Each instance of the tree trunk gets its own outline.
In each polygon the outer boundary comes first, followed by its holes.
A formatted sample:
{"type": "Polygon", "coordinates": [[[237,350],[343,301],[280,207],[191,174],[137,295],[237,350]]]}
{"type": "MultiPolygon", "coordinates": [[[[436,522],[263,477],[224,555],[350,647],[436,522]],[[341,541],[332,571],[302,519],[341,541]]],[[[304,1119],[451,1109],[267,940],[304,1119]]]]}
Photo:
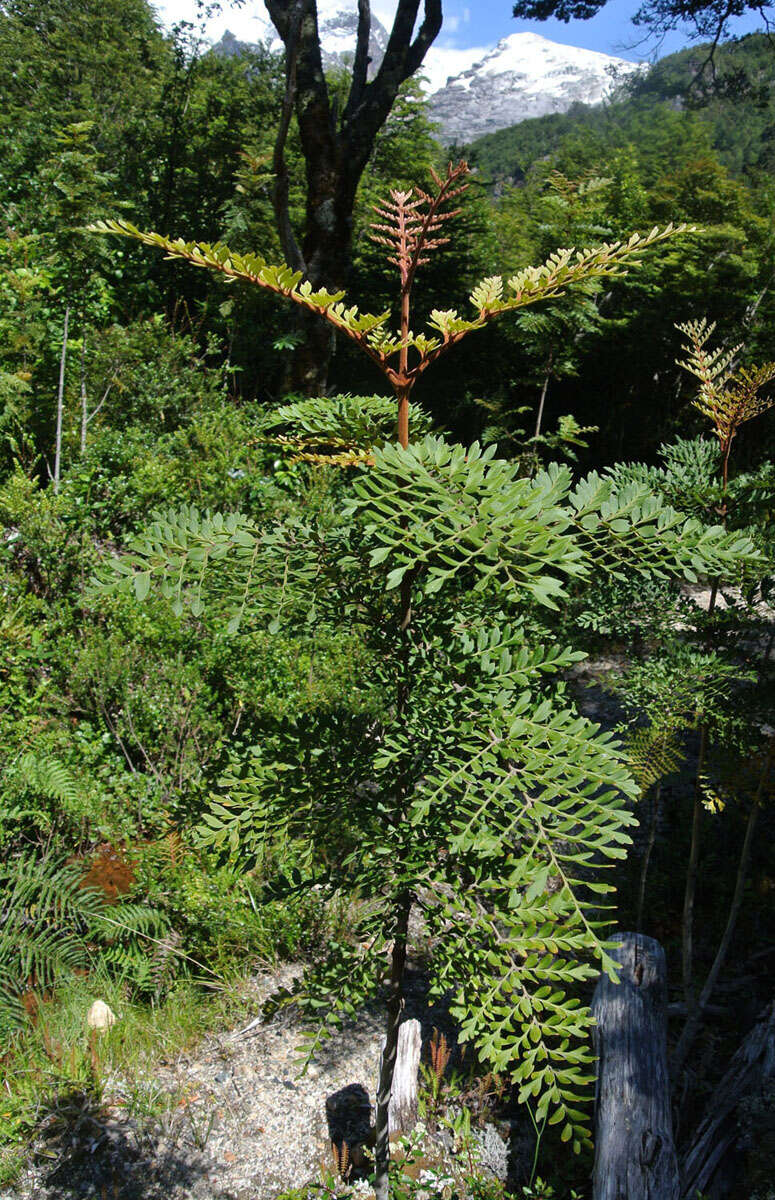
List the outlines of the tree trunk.
{"type": "Polygon", "coordinates": [[[691,1011],[693,1003],[692,979],[693,965],[693,927],[694,909],[699,863],[699,848],[702,812],[702,776],[705,766],[708,732],[704,723],[701,729],[696,779],[695,783],[690,851],[685,887],[682,923],[682,980],[685,1002],[691,1011]]]}
{"type": "Polygon", "coordinates": [[[534,437],[539,437],[541,432],[545,402],[551,375],[553,360],[553,351],[549,357],[541,391],[538,409],[534,437]]]}
{"type": "Polygon", "coordinates": [[[88,404],[86,384],[85,362],[86,354],[86,334],[84,333],[82,341],[81,357],[80,362],[80,390],[81,412],[80,445],[80,452],[81,456],[85,455],[87,439],[88,415],[88,404]]]}
{"type": "MultiPolygon", "coordinates": [[[[357,188],[363,168],[356,158],[346,164],[341,162],[342,146],[329,145],[329,138],[320,134],[318,124],[314,134],[308,134],[307,143],[313,138],[318,142],[314,154],[309,143],[305,147],[307,162],[307,194],[305,232],[301,245],[301,260],[305,275],[315,289],[324,287],[331,291],[345,290],[349,283],[352,269],[352,248],[353,210],[357,188]]],[[[292,367],[292,390],[307,395],[326,395],[328,376],[335,345],[335,337],[331,326],[321,316],[304,311],[299,317],[298,327],[303,339],[294,353],[292,367]]]]}
{"type": "Polygon", "coordinates": [[[711,1097],[704,1117],[695,1135],[692,1146],[681,1162],[682,1200],[694,1200],[698,1195],[707,1191],[724,1159],[736,1141],[738,1134],[736,1113],[741,1101],[764,1090],[765,1086],[775,1081],[775,1005],[771,1005],[765,1016],[754,1028],[739,1048],[721,1082],[711,1097]]]}
{"type": "Polygon", "coordinates": [[[71,306],[67,305],[65,312],[58,387],[55,444],[55,458],[53,480],[54,494],[59,492],[61,472],[61,454],[65,380],[70,311],[71,306]]]}
{"type": "Polygon", "coordinates": [[[643,914],[647,879],[651,856],[654,848],[661,806],[662,781],[658,780],[656,784],[653,798],[648,838],[642,861],[639,884],[636,925],[638,933],[642,932],[643,914]]]}
{"type": "Polygon", "coordinates": [[[679,1174],[673,1136],[666,1048],[666,968],[664,951],[657,941],[638,934],[617,934],[613,957],[622,965],[618,985],[602,975],[595,992],[592,1009],[596,1022],[595,1039],[598,1062],[595,1123],[596,1149],[593,1176],[593,1200],[679,1200],[679,1174]]]}
{"type": "Polygon", "coordinates": [[[327,396],[330,366],[335,347],[335,335],[330,325],[317,315],[302,310],[296,316],[296,330],[300,340],[292,355],[288,380],[289,389],[292,393],[306,396],[317,397],[327,396]]]}
{"type": "MultiPolygon", "coordinates": [[[[275,213],[283,246],[290,265],[303,271],[313,286],[337,290],[347,285],[350,276],[354,203],[358,185],[372,153],[378,133],[389,116],[402,83],[418,70],[442,25],[442,0],[423,0],[423,16],[415,33],[420,0],[398,0],[384,57],[375,74],[370,79],[368,51],[372,9],[368,0],[358,1],[357,45],[349,94],[340,117],[329,93],[323,69],[316,0],[266,0],[266,7],[286,50],[286,91],[275,150],[275,213]],[[305,228],[300,251],[289,219],[287,182],[283,157],[291,111],[295,111],[305,164],[306,182],[305,228]]],[[[292,387],[309,395],[325,393],[333,345],[329,333],[324,336],[311,322],[301,328],[305,340],[296,351],[292,370],[292,387]]]]}
{"type": "Polygon", "coordinates": [[[407,945],[408,922],[411,905],[411,897],[405,896],[400,899],[392,955],[391,967],[390,990],[386,1006],[386,1034],[381,1063],[375,1110],[375,1200],[388,1200],[389,1184],[389,1136],[390,1132],[389,1111],[394,1071],[397,1057],[401,1014],[404,1002],[403,987],[407,945]]]}
{"type": "Polygon", "coordinates": [[[701,1025],[704,1012],[710,1000],[730,948],[743,898],[760,806],[768,782],[775,749],[775,737],[771,737],[766,751],[757,789],[746,826],[746,831],[739,859],[735,885],[726,925],[712,965],[696,1005],[691,1008],[673,1057],[672,1069],[674,1077],[678,1077],[685,1063],[701,1025]]]}

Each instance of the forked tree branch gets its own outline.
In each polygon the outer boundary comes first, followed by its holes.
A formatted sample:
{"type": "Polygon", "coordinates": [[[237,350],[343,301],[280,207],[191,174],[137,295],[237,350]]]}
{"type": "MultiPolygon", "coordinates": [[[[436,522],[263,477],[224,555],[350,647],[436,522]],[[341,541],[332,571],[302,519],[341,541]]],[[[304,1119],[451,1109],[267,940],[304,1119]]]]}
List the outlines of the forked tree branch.
{"type": "Polygon", "coordinates": [[[371,29],[371,17],[370,0],[358,0],[358,18],[357,39],[351,86],[347,103],[343,115],[345,122],[359,102],[367,83],[369,61],[369,48],[371,29]]]}
{"type": "Polygon", "coordinates": [[[274,184],[273,189],[273,206],[282,248],[287,262],[296,270],[306,271],[306,265],[290,219],[289,196],[290,183],[285,156],[285,147],[296,101],[296,74],[298,47],[302,13],[300,4],[296,4],[288,19],[286,45],[286,85],[281,112],[281,116],[273,153],[274,184]]]}
{"type": "Polygon", "coordinates": [[[368,137],[371,143],[389,115],[400,87],[421,65],[430,47],[441,29],[443,17],[442,0],[424,0],[424,13],[422,22],[414,41],[413,36],[419,8],[419,0],[399,0],[393,24],[384,56],[375,77],[360,89],[358,96],[347,104],[347,121],[342,127],[349,132],[351,140],[359,143],[368,137]]]}

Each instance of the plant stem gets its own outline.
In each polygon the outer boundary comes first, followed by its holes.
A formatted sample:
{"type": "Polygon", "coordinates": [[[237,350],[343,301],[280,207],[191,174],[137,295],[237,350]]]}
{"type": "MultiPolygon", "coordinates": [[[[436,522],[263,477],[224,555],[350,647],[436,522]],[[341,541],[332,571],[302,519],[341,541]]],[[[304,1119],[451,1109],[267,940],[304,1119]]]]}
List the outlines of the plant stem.
{"type": "Polygon", "coordinates": [[[388,1200],[390,1148],[389,1143],[389,1107],[397,1053],[400,1018],[404,1003],[403,983],[406,960],[408,924],[412,901],[411,895],[405,892],[400,895],[397,902],[398,908],[391,963],[390,992],[387,1000],[386,1035],[382,1057],[376,1103],[375,1126],[375,1200],[388,1200]]]}
{"type": "Polygon", "coordinates": [[[540,434],[542,425],[544,406],[550,380],[553,360],[553,354],[551,352],[547,365],[540,397],[538,409],[534,436],[537,438],[540,434]]]}
{"type": "Polygon", "coordinates": [[[714,959],[696,1006],[690,1010],[674,1054],[672,1067],[674,1077],[679,1076],[700,1028],[704,1011],[709,1002],[728,953],[742,904],[744,891],[761,802],[772,765],[775,742],[775,736],[770,738],[756,792],[747,822],[745,836],[739,859],[734,890],[725,928],[714,959]]]}
{"type": "Polygon", "coordinates": [[[528,1103],[526,1107],[535,1132],[536,1138],[530,1176],[528,1183],[528,1187],[532,1187],[536,1177],[541,1143],[546,1123],[547,1118],[545,1117],[540,1127],[540,1129],[533,1115],[532,1109],[528,1103]]]}
{"type": "MultiPolygon", "coordinates": [[[[722,502],[719,512],[723,525],[726,529],[728,514],[728,502],[729,462],[732,442],[730,438],[726,443],[722,443],[723,458],[722,465],[722,502]]],[[[715,610],[720,582],[717,576],[712,585],[707,615],[711,617],[715,610]]]]}
{"type": "Polygon", "coordinates": [[[408,448],[409,442],[409,387],[399,389],[397,393],[398,403],[398,438],[399,442],[404,449],[408,448]]]}
{"type": "Polygon", "coordinates": [[[715,579],[712,584],[707,613],[708,617],[714,613],[717,602],[719,583],[718,579],[715,579]]]}
{"type": "Polygon", "coordinates": [[[694,797],[691,841],[685,888],[682,928],[682,978],[685,1001],[691,1011],[692,1005],[693,918],[698,872],[699,848],[702,808],[702,788],[701,779],[706,759],[708,734],[707,725],[703,723],[700,734],[700,741],[694,797]]]}
{"type": "Polygon", "coordinates": [[[80,388],[81,410],[80,449],[81,456],[85,455],[87,439],[88,413],[88,408],[85,365],[87,339],[85,333],[83,334],[80,363],[80,388]]]}
{"type": "Polygon", "coordinates": [[[642,932],[642,922],[647,878],[651,856],[655,842],[658,819],[661,808],[661,797],[662,781],[658,780],[652,804],[651,817],[647,845],[643,857],[640,876],[637,908],[636,929],[638,933],[642,932]]]}
{"type": "MultiPolygon", "coordinates": [[[[397,1054],[400,1019],[404,1002],[403,985],[407,948],[408,921],[412,902],[411,893],[403,892],[399,897],[391,964],[390,990],[386,1005],[386,1032],[376,1100],[375,1123],[375,1200],[388,1200],[390,1159],[389,1130],[389,1108],[397,1054]]],[[[409,650],[408,631],[411,620],[412,574],[407,572],[402,581],[399,612],[400,670],[397,692],[397,714],[400,721],[409,696],[409,650]]],[[[405,450],[409,444],[409,399],[411,381],[394,385],[398,406],[398,440],[405,450]]],[[[401,334],[405,344],[409,331],[412,277],[403,270],[401,300],[401,334]]],[[[399,374],[405,380],[408,364],[408,348],[404,343],[400,353],[399,374]]],[[[404,218],[401,214],[401,227],[404,232],[404,218]]]]}
{"type": "Polygon", "coordinates": [[[70,307],[68,303],[65,312],[57,398],[57,407],[54,474],[53,479],[54,492],[56,495],[59,491],[61,471],[61,454],[64,396],[66,361],[67,356],[70,307]]]}

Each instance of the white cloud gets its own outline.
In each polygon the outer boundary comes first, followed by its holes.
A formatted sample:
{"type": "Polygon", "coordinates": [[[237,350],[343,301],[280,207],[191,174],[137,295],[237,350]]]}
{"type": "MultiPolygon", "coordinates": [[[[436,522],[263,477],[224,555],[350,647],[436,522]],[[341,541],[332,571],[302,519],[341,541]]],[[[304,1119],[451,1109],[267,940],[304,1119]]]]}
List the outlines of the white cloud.
{"type": "MultiPolygon", "coordinates": [[[[274,36],[274,31],[263,0],[249,0],[241,6],[233,5],[224,0],[221,12],[207,21],[206,32],[211,40],[218,40],[225,30],[229,30],[240,39],[253,42],[274,36]]],[[[167,26],[182,20],[197,22],[197,8],[195,0],[157,0],[155,7],[160,18],[167,26]]],[[[371,5],[373,13],[387,28],[391,27],[396,7],[395,0],[379,0],[371,5]]],[[[318,0],[318,11],[321,18],[345,8],[357,8],[357,0],[318,0]]]]}
{"type": "MultiPolygon", "coordinates": [[[[240,40],[255,42],[276,36],[268,16],[263,0],[248,0],[240,8],[224,2],[223,11],[207,23],[207,37],[216,42],[228,28],[240,40]]],[[[487,52],[487,46],[461,49],[454,46],[435,44],[429,51],[423,65],[423,73],[428,77],[428,91],[434,91],[445,85],[448,77],[468,69],[487,52]]],[[[168,25],[180,20],[196,21],[196,5],[194,0],[157,0],[156,9],[161,20],[168,25]]],[[[395,0],[376,0],[371,9],[381,22],[389,29],[395,12],[395,0]]],[[[356,7],[356,0],[318,0],[318,12],[322,16],[338,11],[343,7],[356,7]]],[[[455,33],[461,26],[461,16],[446,16],[443,33],[455,33]]],[[[470,19],[470,9],[465,9],[462,16],[463,23],[470,19]]]]}

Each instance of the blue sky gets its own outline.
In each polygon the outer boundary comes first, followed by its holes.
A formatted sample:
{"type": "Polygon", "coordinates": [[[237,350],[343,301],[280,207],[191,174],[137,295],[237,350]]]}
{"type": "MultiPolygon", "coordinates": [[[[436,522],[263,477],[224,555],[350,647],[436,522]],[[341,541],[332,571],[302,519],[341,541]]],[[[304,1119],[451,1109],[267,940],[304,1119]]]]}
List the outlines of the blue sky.
{"type": "MultiPolygon", "coordinates": [[[[556,20],[542,22],[515,20],[511,15],[513,5],[507,0],[444,0],[445,23],[438,45],[459,48],[493,42],[512,32],[534,32],[557,42],[603,52],[636,61],[670,53],[688,44],[689,38],[680,34],[671,34],[660,47],[653,39],[645,41],[643,31],[632,24],[632,17],[640,5],[640,0],[610,0],[597,16],[587,21],[574,21],[567,24],[556,20]]],[[[732,31],[738,35],[761,27],[761,22],[754,14],[733,23],[732,31]]]]}
{"type": "MultiPolygon", "coordinates": [[[[636,61],[651,60],[690,44],[688,35],[679,33],[671,34],[659,44],[645,37],[642,30],[632,25],[632,18],[642,0],[610,0],[597,16],[588,21],[560,22],[516,21],[512,16],[513,0],[444,0],[444,26],[432,52],[444,63],[436,68],[445,76],[447,63],[450,74],[462,68],[462,63],[456,66],[456,53],[473,47],[486,48],[511,33],[532,32],[557,42],[636,61]]],[[[266,36],[269,20],[263,0],[245,0],[241,3],[221,0],[221,13],[208,24],[207,35],[215,41],[227,28],[246,41],[255,41],[266,36]]],[[[196,20],[196,0],[152,0],[164,21],[196,20]]],[[[372,11],[388,26],[395,8],[395,0],[372,0],[372,11]]],[[[761,27],[761,22],[753,13],[730,24],[730,31],[738,35],[761,27]]],[[[318,0],[318,12],[356,6],[356,0],[318,0]]]]}

